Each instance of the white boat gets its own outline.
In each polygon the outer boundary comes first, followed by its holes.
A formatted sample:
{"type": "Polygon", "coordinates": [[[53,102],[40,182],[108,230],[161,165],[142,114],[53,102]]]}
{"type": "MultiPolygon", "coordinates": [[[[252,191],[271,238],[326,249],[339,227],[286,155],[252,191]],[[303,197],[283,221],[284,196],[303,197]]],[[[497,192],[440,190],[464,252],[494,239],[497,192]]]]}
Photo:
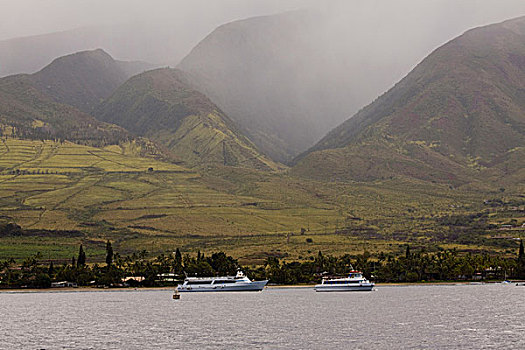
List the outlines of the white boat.
{"type": "Polygon", "coordinates": [[[370,291],[374,288],[374,283],[370,282],[364,277],[360,271],[350,271],[348,277],[342,278],[323,278],[322,283],[315,286],[314,288],[316,292],[334,292],[357,291],[370,291]]]}
{"type": "Polygon", "coordinates": [[[215,292],[238,291],[260,291],[265,287],[269,280],[259,281],[252,281],[241,271],[239,271],[236,276],[214,277],[188,277],[185,279],[183,284],[177,286],[177,292],[215,292]]]}

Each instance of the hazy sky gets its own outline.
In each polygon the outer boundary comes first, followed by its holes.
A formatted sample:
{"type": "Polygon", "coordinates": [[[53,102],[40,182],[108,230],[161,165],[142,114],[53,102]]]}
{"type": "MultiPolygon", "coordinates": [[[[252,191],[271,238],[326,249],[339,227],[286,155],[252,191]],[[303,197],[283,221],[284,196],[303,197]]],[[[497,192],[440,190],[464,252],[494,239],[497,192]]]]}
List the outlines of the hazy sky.
{"type": "MultiPolygon", "coordinates": [[[[87,49],[104,48],[116,58],[127,60],[142,60],[157,64],[175,65],[202,39],[220,25],[234,20],[304,8],[311,8],[324,11],[326,16],[320,16],[318,21],[325,22],[326,35],[331,35],[330,30],[331,23],[349,23],[342,39],[354,36],[354,40],[360,40],[364,48],[389,44],[378,40],[380,36],[396,34],[401,39],[406,31],[409,39],[418,49],[408,63],[410,68],[435,48],[471,28],[525,15],[525,0],[0,0],[0,67],[3,59],[4,74],[18,72],[16,68],[10,68],[20,58],[11,43],[2,44],[2,40],[81,28],[91,28],[89,34],[75,34],[77,39],[63,44],[61,49],[45,48],[48,43],[25,56],[40,56],[42,62],[34,66],[33,70],[41,67],[57,56],[87,49]]],[[[24,48],[35,46],[35,41],[31,41],[24,48]]],[[[390,59],[405,59],[402,57],[393,57],[390,59]]],[[[27,68],[19,72],[30,72],[27,68]]],[[[339,45],[336,39],[333,45],[339,45]]]]}
{"type": "Polygon", "coordinates": [[[128,22],[170,20],[174,23],[184,22],[197,28],[203,26],[210,30],[223,23],[252,16],[275,13],[299,8],[315,1],[299,0],[0,0],[0,40],[23,36],[47,33],[94,25],[111,25],[128,22]]]}
{"type": "MultiPolygon", "coordinates": [[[[404,6],[404,0],[347,0],[341,1],[317,0],[0,0],[0,40],[18,37],[52,32],[87,26],[142,21],[172,20],[174,22],[184,22],[195,27],[213,28],[222,23],[251,16],[273,13],[310,6],[329,7],[341,2],[349,5],[373,7],[380,11],[395,11],[404,6]]],[[[479,25],[525,14],[525,0],[418,0],[420,5],[436,11],[436,17],[445,12],[449,15],[448,24],[453,26],[459,21],[467,20],[466,26],[473,23],[467,19],[475,18],[479,25]]],[[[407,7],[406,13],[409,17],[413,11],[407,7]]]]}

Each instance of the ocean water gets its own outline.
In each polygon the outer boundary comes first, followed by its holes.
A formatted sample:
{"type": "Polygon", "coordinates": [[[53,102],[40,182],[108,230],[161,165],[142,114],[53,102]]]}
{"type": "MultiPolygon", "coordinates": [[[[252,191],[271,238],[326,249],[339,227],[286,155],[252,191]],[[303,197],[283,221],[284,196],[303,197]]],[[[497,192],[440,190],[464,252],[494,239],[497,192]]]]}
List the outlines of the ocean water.
{"type": "Polygon", "coordinates": [[[425,286],[380,286],[374,292],[318,293],[306,288],[280,289],[268,289],[258,293],[183,293],[180,300],[172,300],[172,292],[159,290],[14,293],[0,293],[0,349],[437,349],[525,349],[525,287],[510,285],[431,285],[425,286]]]}

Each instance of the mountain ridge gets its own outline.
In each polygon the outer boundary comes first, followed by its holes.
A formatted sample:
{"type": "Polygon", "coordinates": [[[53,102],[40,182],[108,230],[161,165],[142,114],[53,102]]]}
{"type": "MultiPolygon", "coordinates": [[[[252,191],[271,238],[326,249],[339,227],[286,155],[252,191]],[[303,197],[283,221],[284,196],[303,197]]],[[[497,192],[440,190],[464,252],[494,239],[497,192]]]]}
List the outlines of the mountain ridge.
{"type": "Polygon", "coordinates": [[[277,165],[259,153],[254,144],[238,130],[233,121],[203,94],[191,88],[187,81],[186,74],[179,70],[168,68],[159,68],[134,76],[116,90],[114,94],[105,101],[93,113],[98,119],[119,125],[136,134],[150,138],[164,145],[192,166],[210,165],[245,166],[263,169],[278,169],[277,165]]]}
{"type": "Polygon", "coordinates": [[[139,72],[146,70],[151,65],[140,62],[127,62],[114,60],[108,53],[101,49],[83,51],[57,58],[41,70],[31,75],[38,87],[47,94],[51,96],[58,102],[71,105],[88,114],[104,99],[129,78],[139,72]]]}
{"type": "MultiPolygon", "coordinates": [[[[365,169],[378,168],[355,177],[361,180],[380,178],[402,174],[422,178],[463,183],[476,178],[484,179],[489,168],[495,167],[507,152],[523,147],[525,140],[525,93],[525,63],[525,17],[470,30],[437,49],[420,63],[416,68],[386,93],[329,133],[311,149],[296,159],[295,173],[309,176],[309,169],[329,169],[337,166],[337,162],[346,164],[345,169],[353,168],[352,157],[360,158],[365,169]],[[409,165],[406,169],[389,170],[376,159],[365,159],[373,147],[381,149],[383,161],[406,156],[416,163],[412,169],[430,165],[431,171],[412,174],[409,165]],[[442,159],[447,159],[448,166],[443,167],[442,159]],[[337,161],[323,161],[334,157],[337,161]]],[[[322,176],[322,172],[311,171],[314,177],[322,176]]]]}

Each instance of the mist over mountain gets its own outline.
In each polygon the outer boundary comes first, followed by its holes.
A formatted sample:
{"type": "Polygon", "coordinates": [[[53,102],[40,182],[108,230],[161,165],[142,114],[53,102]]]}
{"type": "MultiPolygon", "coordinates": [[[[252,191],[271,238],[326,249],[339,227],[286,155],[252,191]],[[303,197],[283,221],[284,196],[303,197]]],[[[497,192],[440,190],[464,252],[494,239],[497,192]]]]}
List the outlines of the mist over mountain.
{"type": "Polygon", "coordinates": [[[189,86],[184,73],[178,70],[166,68],[149,71],[133,77],[124,84],[94,111],[94,115],[100,120],[119,125],[136,134],[147,137],[162,144],[190,166],[207,165],[225,165],[264,169],[276,169],[276,164],[260,154],[254,145],[241,133],[227,116],[205,96],[189,86]]]}
{"type": "Polygon", "coordinates": [[[39,88],[58,102],[68,104],[88,113],[104,99],[110,96],[112,92],[130,77],[151,67],[149,64],[140,62],[129,62],[115,61],[111,56],[101,49],[91,51],[85,51],[62,57],[56,59],[42,70],[32,75],[34,81],[39,88]]]}
{"type": "Polygon", "coordinates": [[[461,32],[453,29],[457,20],[461,17],[463,26],[478,16],[471,2],[454,3],[447,9],[442,2],[398,1],[395,6],[389,4],[342,2],[333,3],[322,9],[317,8],[237,21],[221,26],[199,43],[177,67],[189,73],[196,89],[203,92],[244,129],[261,150],[275,159],[285,162],[309,148],[329,131],[386,91],[405,75],[424,57],[435,48],[461,32]]]}
{"type": "Polygon", "coordinates": [[[293,13],[245,20],[225,25],[217,29],[200,43],[180,64],[179,68],[189,73],[191,83],[199,90],[204,92],[240,125],[248,131],[249,135],[262,150],[274,158],[283,161],[290,155],[306,147],[315,136],[313,131],[316,127],[317,113],[303,114],[312,105],[305,96],[297,91],[297,86],[304,85],[314,77],[298,76],[293,68],[297,65],[307,66],[308,62],[300,62],[300,57],[311,57],[314,53],[313,46],[309,45],[308,35],[300,35],[309,15],[293,13]],[[293,94],[297,95],[296,99],[290,98],[293,94]],[[299,84],[299,80],[303,80],[303,84],[299,84]]]}
{"type": "Polygon", "coordinates": [[[194,49],[179,67],[195,76],[194,87],[208,96],[244,130],[249,130],[249,135],[262,150],[276,159],[288,161],[311,146],[329,131],[369,103],[409,72],[419,61],[435,48],[465,30],[477,25],[498,21],[525,12],[525,3],[518,0],[467,0],[459,2],[454,0],[424,1],[414,0],[384,1],[286,1],[227,0],[219,2],[181,0],[150,3],[115,1],[103,4],[105,11],[95,11],[96,6],[78,3],[34,3],[35,13],[14,2],[5,8],[10,15],[0,25],[4,38],[31,33],[59,32],[0,41],[0,75],[36,72],[57,57],[80,51],[101,48],[117,59],[150,62],[156,65],[177,65],[197,43],[220,24],[235,21],[218,29],[194,49]],[[302,7],[306,10],[286,14],[236,21],[240,19],[258,15],[266,15],[302,7]],[[17,24],[10,19],[18,15],[17,24]]]}
{"type": "Polygon", "coordinates": [[[338,179],[370,180],[392,176],[403,175],[429,180],[461,182],[476,178],[515,176],[517,172],[523,174],[524,165],[525,123],[525,17],[472,30],[442,46],[425,59],[409,74],[389,91],[324,137],[320,142],[298,160],[293,173],[316,178],[332,177],[338,179]]]}
{"type": "Polygon", "coordinates": [[[263,14],[275,13],[302,6],[307,6],[312,0],[289,0],[285,1],[269,0],[223,0],[219,2],[212,2],[205,0],[158,0],[151,2],[120,0],[105,1],[97,0],[86,2],[43,1],[27,0],[22,2],[14,1],[2,4],[2,20],[0,24],[0,77],[20,73],[33,73],[43,68],[55,58],[81,51],[102,48],[112,56],[120,60],[150,62],[157,67],[176,64],[204,37],[219,25],[237,19],[263,14]]]}

